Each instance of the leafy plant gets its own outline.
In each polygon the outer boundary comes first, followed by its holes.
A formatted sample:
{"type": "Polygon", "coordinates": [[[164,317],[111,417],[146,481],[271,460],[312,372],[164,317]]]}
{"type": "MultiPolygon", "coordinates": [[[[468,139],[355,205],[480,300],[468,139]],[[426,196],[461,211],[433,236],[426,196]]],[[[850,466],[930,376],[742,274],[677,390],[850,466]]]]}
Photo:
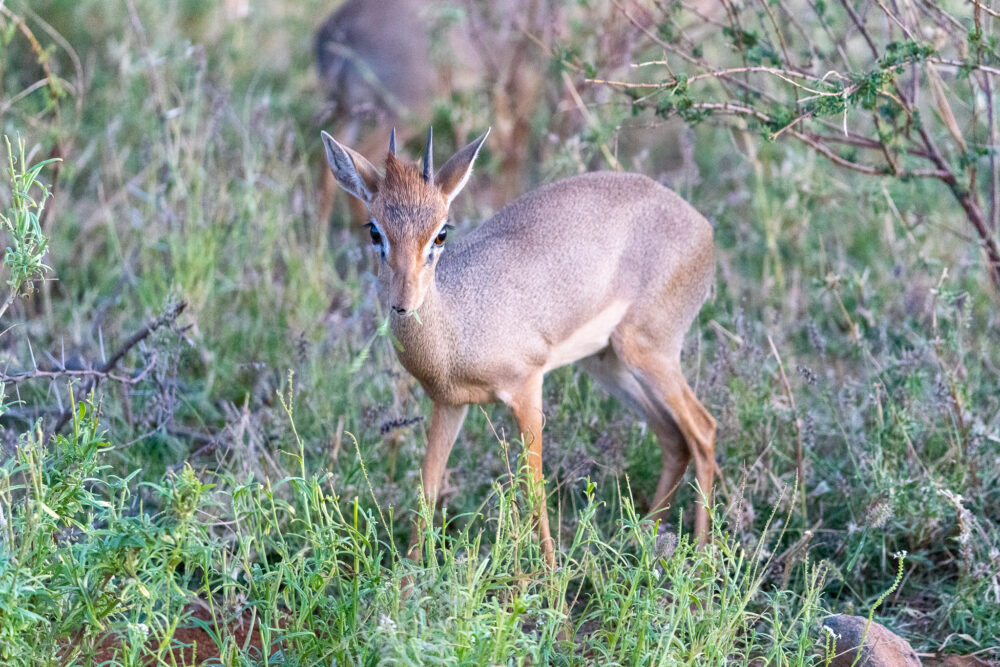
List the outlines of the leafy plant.
{"type": "Polygon", "coordinates": [[[59,160],[53,159],[45,160],[30,167],[26,165],[24,140],[18,140],[16,152],[8,137],[4,136],[8,158],[8,171],[10,182],[9,204],[4,211],[0,211],[0,229],[5,233],[7,244],[3,258],[3,264],[8,273],[7,284],[9,289],[6,297],[0,306],[0,318],[24,289],[30,292],[32,281],[42,277],[49,268],[43,261],[47,252],[48,241],[41,227],[41,215],[50,193],[39,177],[42,170],[48,165],[59,160]]]}
{"type": "Polygon", "coordinates": [[[662,116],[676,115],[691,123],[712,119],[739,129],[759,132],[771,142],[788,136],[841,168],[869,176],[903,180],[935,180],[945,185],[966,219],[985,258],[985,269],[994,286],[1000,289],[1000,160],[997,155],[998,111],[995,106],[998,48],[995,33],[1000,26],[1000,15],[977,2],[924,2],[907,9],[891,3],[842,0],[836,4],[787,0],[752,3],[725,3],[711,16],[685,4],[661,3],[655,32],[616,0],[614,4],[667,58],[643,63],[636,81],[616,81],[591,77],[588,81],[619,88],[630,98],[632,107],[662,116]]]}

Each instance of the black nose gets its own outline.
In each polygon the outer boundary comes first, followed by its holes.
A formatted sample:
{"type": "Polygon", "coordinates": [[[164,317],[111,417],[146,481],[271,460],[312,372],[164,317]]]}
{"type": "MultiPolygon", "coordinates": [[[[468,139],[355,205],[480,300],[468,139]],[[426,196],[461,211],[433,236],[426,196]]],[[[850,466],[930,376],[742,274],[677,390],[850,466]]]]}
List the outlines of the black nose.
{"type": "Polygon", "coordinates": [[[405,314],[407,312],[406,309],[399,306],[393,306],[392,308],[394,312],[401,314],[405,314]]]}

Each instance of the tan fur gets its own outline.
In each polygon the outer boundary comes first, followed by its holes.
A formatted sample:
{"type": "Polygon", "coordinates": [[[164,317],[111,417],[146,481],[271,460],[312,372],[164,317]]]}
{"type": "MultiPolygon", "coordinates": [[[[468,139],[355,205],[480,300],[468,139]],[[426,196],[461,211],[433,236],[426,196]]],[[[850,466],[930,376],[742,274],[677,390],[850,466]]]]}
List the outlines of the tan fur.
{"type": "Polygon", "coordinates": [[[371,208],[372,216],[379,220],[387,219],[398,220],[407,231],[418,235],[424,233],[424,239],[435,230],[423,230],[417,221],[432,219],[439,222],[448,214],[447,206],[441,195],[439,188],[425,183],[417,169],[404,163],[392,155],[388,155],[385,164],[385,175],[379,186],[388,194],[376,200],[371,208]],[[407,225],[412,221],[413,226],[407,225]]]}
{"type": "MultiPolygon", "coordinates": [[[[642,413],[661,443],[663,464],[653,509],[660,516],[693,458],[701,491],[710,499],[713,480],[715,421],[696,398],[681,373],[680,354],[683,339],[709,292],[714,273],[712,229],[707,221],[677,195],[643,175],[619,173],[592,173],[566,179],[533,191],[512,203],[463,238],[449,238],[442,249],[425,256],[423,248],[445,218],[447,197],[422,180],[418,169],[391,158],[368,211],[388,240],[390,253],[379,265],[380,295],[392,311],[390,327],[403,346],[397,356],[435,402],[422,478],[427,501],[435,502],[446,461],[469,403],[504,402],[512,408],[529,454],[528,460],[537,481],[542,482],[542,383],[546,371],[577,361],[613,393],[642,413]]],[[[543,495],[539,500],[539,528],[547,559],[555,562],[543,495]]],[[[697,506],[695,528],[702,540],[709,529],[705,506],[697,506]]]]}

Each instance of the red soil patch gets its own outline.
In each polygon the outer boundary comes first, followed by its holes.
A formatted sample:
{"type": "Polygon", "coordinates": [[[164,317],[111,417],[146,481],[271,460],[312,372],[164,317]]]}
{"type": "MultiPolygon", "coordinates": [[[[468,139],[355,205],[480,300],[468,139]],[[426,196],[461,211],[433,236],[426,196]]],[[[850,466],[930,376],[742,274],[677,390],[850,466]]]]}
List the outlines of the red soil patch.
{"type": "MultiPolygon", "coordinates": [[[[222,642],[231,637],[239,649],[256,649],[255,653],[258,657],[265,654],[259,627],[259,616],[255,618],[251,610],[244,611],[240,616],[226,624],[223,619],[218,617],[213,622],[212,615],[204,607],[191,605],[186,611],[190,613],[181,626],[176,629],[172,637],[170,648],[164,651],[163,658],[169,664],[182,664],[186,665],[201,664],[209,660],[221,658],[221,648],[213,637],[213,633],[222,642]],[[202,627],[195,625],[197,621],[202,621],[212,634],[202,627]]],[[[95,656],[95,661],[100,662],[110,660],[116,652],[122,651],[122,638],[115,636],[109,636],[95,656]]],[[[150,641],[149,648],[152,652],[160,649],[156,641],[150,641]]],[[[273,653],[278,648],[272,648],[267,654],[273,653]]]]}
{"type": "Polygon", "coordinates": [[[974,656],[946,655],[948,656],[937,655],[939,656],[927,657],[922,658],[923,667],[991,667],[1000,664],[996,661],[974,656]]]}

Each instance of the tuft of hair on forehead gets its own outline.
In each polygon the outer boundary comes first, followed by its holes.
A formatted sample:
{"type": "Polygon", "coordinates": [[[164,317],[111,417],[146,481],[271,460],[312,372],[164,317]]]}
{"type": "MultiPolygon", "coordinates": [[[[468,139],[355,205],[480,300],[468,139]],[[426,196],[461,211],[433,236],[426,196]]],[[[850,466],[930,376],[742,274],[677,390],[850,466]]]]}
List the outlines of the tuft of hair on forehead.
{"type": "Polygon", "coordinates": [[[441,205],[444,200],[438,188],[425,182],[421,172],[415,164],[408,164],[391,153],[387,155],[385,166],[385,175],[379,187],[379,191],[386,199],[402,205],[411,205],[418,208],[441,205]]]}
{"type": "Polygon", "coordinates": [[[378,186],[377,195],[369,211],[386,228],[411,235],[422,244],[425,240],[423,236],[432,227],[437,227],[447,215],[448,211],[447,201],[438,188],[425,182],[419,169],[414,165],[407,164],[390,153],[386,159],[384,176],[378,186]]]}

